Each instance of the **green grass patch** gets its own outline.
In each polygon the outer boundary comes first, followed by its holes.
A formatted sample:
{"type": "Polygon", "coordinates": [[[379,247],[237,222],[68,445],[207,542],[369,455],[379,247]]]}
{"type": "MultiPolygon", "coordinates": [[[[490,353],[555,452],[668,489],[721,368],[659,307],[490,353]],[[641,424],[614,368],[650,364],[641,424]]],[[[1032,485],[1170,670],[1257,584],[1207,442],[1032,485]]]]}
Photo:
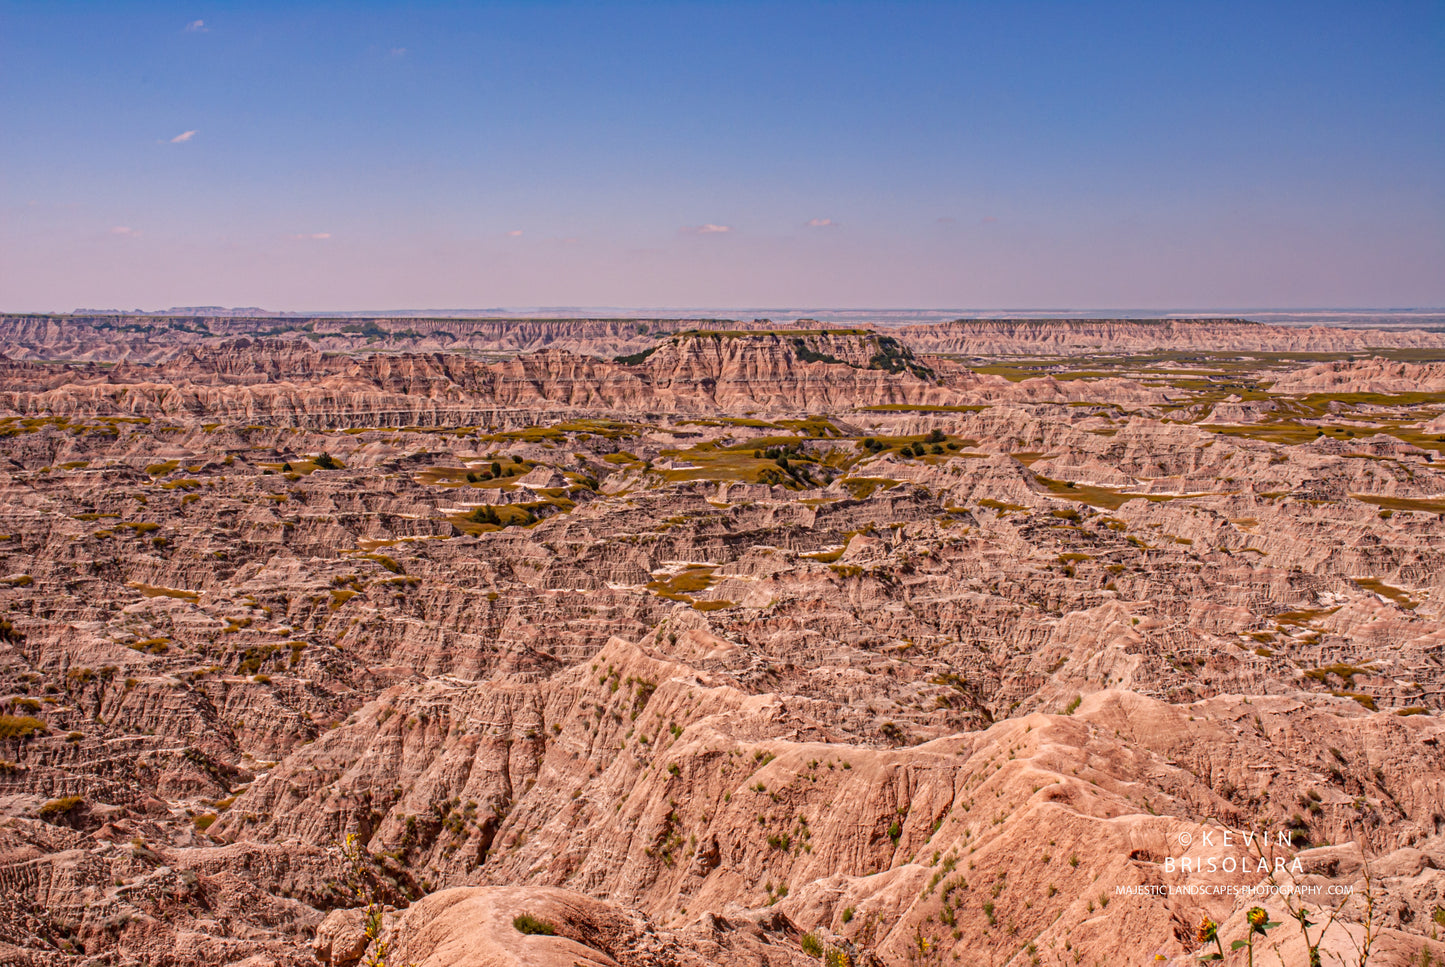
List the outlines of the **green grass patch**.
{"type": "Polygon", "coordinates": [[[990,408],[990,406],[981,404],[971,405],[934,405],[908,404],[883,404],[858,408],[862,412],[909,412],[932,413],[962,413],[981,412],[990,408]]]}
{"type": "Polygon", "coordinates": [[[891,478],[871,477],[848,477],[841,480],[842,485],[847,489],[852,497],[857,500],[865,500],[878,490],[885,490],[899,485],[900,481],[891,478]]]}
{"type": "Polygon", "coordinates": [[[35,717],[27,716],[0,715],[0,740],[23,738],[38,734],[46,734],[49,730],[47,723],[35,717]]]}
{"type": "Polygon", "coordinates": [[[1329,676],[1333,675],[1348,687],[1354,688],[1354,676],[1374,674],[1371,668],[1341,663],[1335,663],[1315,668],[1306,670],[1304,674],[1313,680],[1323,683],[1327,681],[1329,676]]]}
{"type": "Polygon", "coordinates": [[[654,579],[645,586],[660,597],[672,600],[693,603],[692,595],[704,591],[714,583],[713,573],[717,568],[708,564],[689,567],[674,575],[654,579]]]}
{"type": "Polygon", "coordinates": [[[1310,442],[1318,437],[1317,427],[1300,425],[1295,423],[1266,423],[1253,425],[1229,426],[1214,424],[1200,424],[1199,428],[1224,436],[1249,439],[1264,442],[1283,445],[1297,445],[1310,442]]]}
{"type": "Polygon", "coordinates": [[[587,419],[568,421],[548,426],[532,426],[480,436],[481,440],[490,442],[557,443],[565,441],[569,435],[589,435],[602,437],[614,441],[639,436],[643,428],[631,423],[601,419],[587,419]]]}
{"type": "Polygon", "coordinates": [[[1306,609],[1283,612],[1273,616],[1273,620],[1279,625],[1288,625],[1303,626],[1314,620],[1331,615],[1340,610],[1339,606],[1327,609],[1306,609]]]}
{"type": "Polygon", "coordinates": [[[466,513],[448,515],[449,522],[460,531],[474,536],[511,527],[529,527],[541,521],[543,508],[554,507],[565,513],[575,508],[575,502],[565,497],[558,496],[536,501],[515,504],[481,505],[466,513]]]}
{"type": "Polygon", "coordinates": [[[1103,509],[1114,510],[1130,499],[1134,499],[1137,495],[1126,494],[1117,489],[1055,480],[1037,474],[1035,479],[1053,495],[1103,509]]]}
{"type": "Polygon", "coordinates": [[[182,600],[194,603],[199,600],[200,593],[182,589],[175,589],[149,585],[138,582],[131,582],[127,586],[139,591],[147,598],[166,597],[182,600]]]}
{"type": "Polygon", "coordinates": [[[1402,589],[1394,587],[1374,578],[1355,578],[1355,583],[1366,590],[1386,598],[1405,610],[1414,610],[1418,604],[1402,589]]]}
{"type": "Polygon", "coordinates": [[[1392,511],[1409,511],[1436,514],[1445,514],[1445,499],[1435,498],[1409,498],[1387,497],[1357,494],[1350,494],[1352,498],[1361,502],[1392,511]]]}
{"type": "Polygon", "coordinates": [[[1347,691],[1335,691],[1331,693],[1334,697],[1350,698],[1355,701],[1365,708],[1371,711],[1378,711],[1377,705],[1373,697],[1367,694],[1347,691]]]}

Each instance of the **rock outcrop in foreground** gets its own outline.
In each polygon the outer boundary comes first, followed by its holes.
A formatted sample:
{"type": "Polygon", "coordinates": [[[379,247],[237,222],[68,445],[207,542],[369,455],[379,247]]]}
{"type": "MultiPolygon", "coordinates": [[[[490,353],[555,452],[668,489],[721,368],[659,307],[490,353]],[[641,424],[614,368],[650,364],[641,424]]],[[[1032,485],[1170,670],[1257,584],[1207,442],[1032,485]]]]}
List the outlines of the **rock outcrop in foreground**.
{"type": "Polygon", "coordinates": [[[427,965],[834,965],[1188,963],[1253,935],[1258,963],[1335,963],[1424,964],[1445,956],[1445,621],[1445,400],[1438,358],[1420,348],[1283,360],[1253,347],[958,360],[924,352],[924,338],[866,330],[668,329],[616,360],[556,346],[597,336],[591,324],[548,329],[549,348],[505,359],[451,352],[324,352],[316,340],[229,334],[117,363],[38,361],[33,342],[0,368],[0,964],[221,965],[427,965]],[[1279,925],[1250,934],[1253,907],[1279,925]]]}

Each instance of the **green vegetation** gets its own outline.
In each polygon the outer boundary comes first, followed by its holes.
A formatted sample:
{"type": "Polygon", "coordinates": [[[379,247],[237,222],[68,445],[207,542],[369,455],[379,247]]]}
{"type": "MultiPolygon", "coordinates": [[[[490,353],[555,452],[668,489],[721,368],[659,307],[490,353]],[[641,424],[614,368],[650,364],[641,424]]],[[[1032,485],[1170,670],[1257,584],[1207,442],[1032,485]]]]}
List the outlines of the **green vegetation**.
{"type": "Polygon", "coordinates": [[[1340,679],[1347,687],[1354,687],[1353,676],[1373,674],[1372,670],[1365,667],[1337,663],[1305,671],[1306,676],[1316,681],[1325,682],[1328,676],[1333,675],[1340,679]]]}
{"type": "Polygon", "coordinates": [[[657,351],[658,346],[653,346],[636,353],[614,357],[614,362],[625,365],[640,365],[648,358],[657,351]]]}
{"type": "Polygon", "coordinates": [[[715,566],[700,565],[688,567],[676,575],[654,579],[646,585],[649,590],[663,598],[695,604],[692,595],[706,590],[714,581],[713,574],[715,566]]]}
{"type": "Polygon", "coordinates": [[[37,816],[44,821],[50,822],[69,815],[85,802],[81,796],[67,796],[50,800],[41,805],[37,811],[37,816]]]}
{"type": "Polygon", "coordinates": [[[1141,499],[1153,502],[1160,502],[1176,500],[1186,500],[1199,495],[1150,494],[1133,493],[1113,488],[1056,480],[1037,474],[1035,479],[1054,495],[1110,511],[1117,509],[1129,500],[1141,499]]]}
{"type": "Polygon", "coordinates": [[[1411,511],[1441,515],[1445,515],[1445,499],[1405,498],[1376,496],[1359,494],[1349,495],[1355,500],[1392,511],[1411,511]]]}
{"type": "Polygon", "coordinates": [[[575,506],[575,502],[565,497],[556,496],[537,501],[515,504],[481,505],[464,514],[449,515],[448,520],[460,532],[474,536],[511,527],[529,527],[541,521],[544,509],[553,509],[563,512],[570,512],[575,506]]]}
{"type": "Polygon", "coordinates": [[[526,913],[522,913],[513,919],[513,926],[518,932],[528,935],[552,936],[556,934],[556,929],[552,924],[526,913]]]}
{"type": "Polygon", "coordinates": [[[840,365],[848,365],[842,360],[829,354],[813,350],[807,344],[803,338],[794,338],[792,342],[795,353],[799,359],[805,362],[817,362],[840,365]]]}
{"type": "Polygon", "coordinates": [[[154,637],[128,643],[128,647],[134,650],[153,655],[165,654],[169,649],[169,639],[164,637],[154,637]]]}
{"type": "Polygon", "coordinates": [[[181,589],[175,589],[148,585],[138,582],[131,582],[127,586],[140,591],[146,598],[163,597],[169,597],[194,603],[199,600],[200,593],[181,589]]]}
{"type": "Polygon", "coordinates": [[[479,436],[479,440],[486,442],[565,443],[570,435],[580,438],[587,436],[597,436],[613,441],[639,436],[645,428],[635,424],[603,419],[578,419],[545,426],[533,426],[479,436]]]}
{"type": "Polygon", "coordinates": [[[855,500],[865,500],[875,492],[879,490],[885,490],[899,485],[900,481],[891,478],[871,477],[847,477],[841,482],[855,500]]]}
{"type": "Polygon", "coordinates": [[[990,408],[988,404],[955,405],[890,404],[881,404],[858,408],[863,412],[908,412],[931,413],[962,413],[981,412],[990,408]]]}
{"type": "Polygon", "coordinates": [[[5,740],[19,738],[26,738],[34,735],[47,733],[49,729],[47,723],[31,716],[0,715],[0,740],[5,740]]]}
{"type": "Polygon", "coordinates": [[[1355,583],[1363,589],[1386,598],[1405,610],[1414,610],[1418,604],[1405,591],[1373,578],[1355,578],[1355,583]]]}

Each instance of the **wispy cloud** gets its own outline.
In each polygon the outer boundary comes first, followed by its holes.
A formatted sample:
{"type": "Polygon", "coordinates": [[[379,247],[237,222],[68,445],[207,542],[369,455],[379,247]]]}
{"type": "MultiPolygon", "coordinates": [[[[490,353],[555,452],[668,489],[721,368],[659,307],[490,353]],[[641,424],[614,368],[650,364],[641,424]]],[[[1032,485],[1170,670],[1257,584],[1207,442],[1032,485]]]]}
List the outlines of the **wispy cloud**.
{"type": "Polygon", "coordinates": [[[117,236],[134,238],[141,237],[139,231],[127,226],[115,226],[110,229],[110,234],[117,236]]]}
{"type": "Polygon", "coordinates": [[[997,223],[998,219],[996,216],[989,215],[984,217],[980,220],[982,224],[992,224],[997,223]]]}
{"type": "Polygon", "coordinates": [[[293,234],[287,237],[294,240],[328,240],[333,236],[328,232],[321,232],[319,233],[309,233],[293,234]]]}
{"type": "Polygon", "coordinates": [[[513,237],[513,238],[522,236],[524,234],[523,230],[517,229],[515,230],[511,230],[506,233],[508,237],[513,237]]]}
{"type": "Polygon", "coordinates": [[[408,52],[408,48],[404,47],[393,47],[388,50],[387,54],[389,57],[396,58],[404,57],[408,52]]]}
{"type": "Polygon", "coordinates": [[[188,130],[170,139],[171,144],[189,142],[198,132],[195,130],[188,130]]]}
{"type": "Polygon", "coordinates": [[[818,228],[825,228],[836,227],[836,223],[831,218],[812,218],[807,223],[807,227],[818,228]]]}
{"type": "Polygon", "coordinates": [[[204,20],[198,19],[187,24],[185,28],[186,32],[209,32],[209,28],[205,24],[204,20]]]}
{"type": "Polygon", "coordinates": [[[685,226],[680,229],[680,233],[701,235],[710,234],[727,233],[731,231],[732,227],[728,225],[724,225],[708,223],[698,226],[685,226]]]}
{"type": "Polygon", "coordinates": [[[947,225],[956,224],[956,219],[951,216],[941,216],[936,219],[937,224],[947,225]]]}

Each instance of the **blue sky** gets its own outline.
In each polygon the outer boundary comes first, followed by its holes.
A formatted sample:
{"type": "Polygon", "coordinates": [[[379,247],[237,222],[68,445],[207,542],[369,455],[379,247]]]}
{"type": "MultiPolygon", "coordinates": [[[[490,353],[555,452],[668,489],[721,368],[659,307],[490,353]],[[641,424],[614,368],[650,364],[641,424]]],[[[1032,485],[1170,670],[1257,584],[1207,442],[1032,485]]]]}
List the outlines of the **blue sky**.
{"type": "Polygon", "coordinates": [[[0,310],[224,304],[298,310],[572,305],[1232,308],[1236,306],[1445,306],[1445,3],[807,3],[1,3],[0,310]]]}

